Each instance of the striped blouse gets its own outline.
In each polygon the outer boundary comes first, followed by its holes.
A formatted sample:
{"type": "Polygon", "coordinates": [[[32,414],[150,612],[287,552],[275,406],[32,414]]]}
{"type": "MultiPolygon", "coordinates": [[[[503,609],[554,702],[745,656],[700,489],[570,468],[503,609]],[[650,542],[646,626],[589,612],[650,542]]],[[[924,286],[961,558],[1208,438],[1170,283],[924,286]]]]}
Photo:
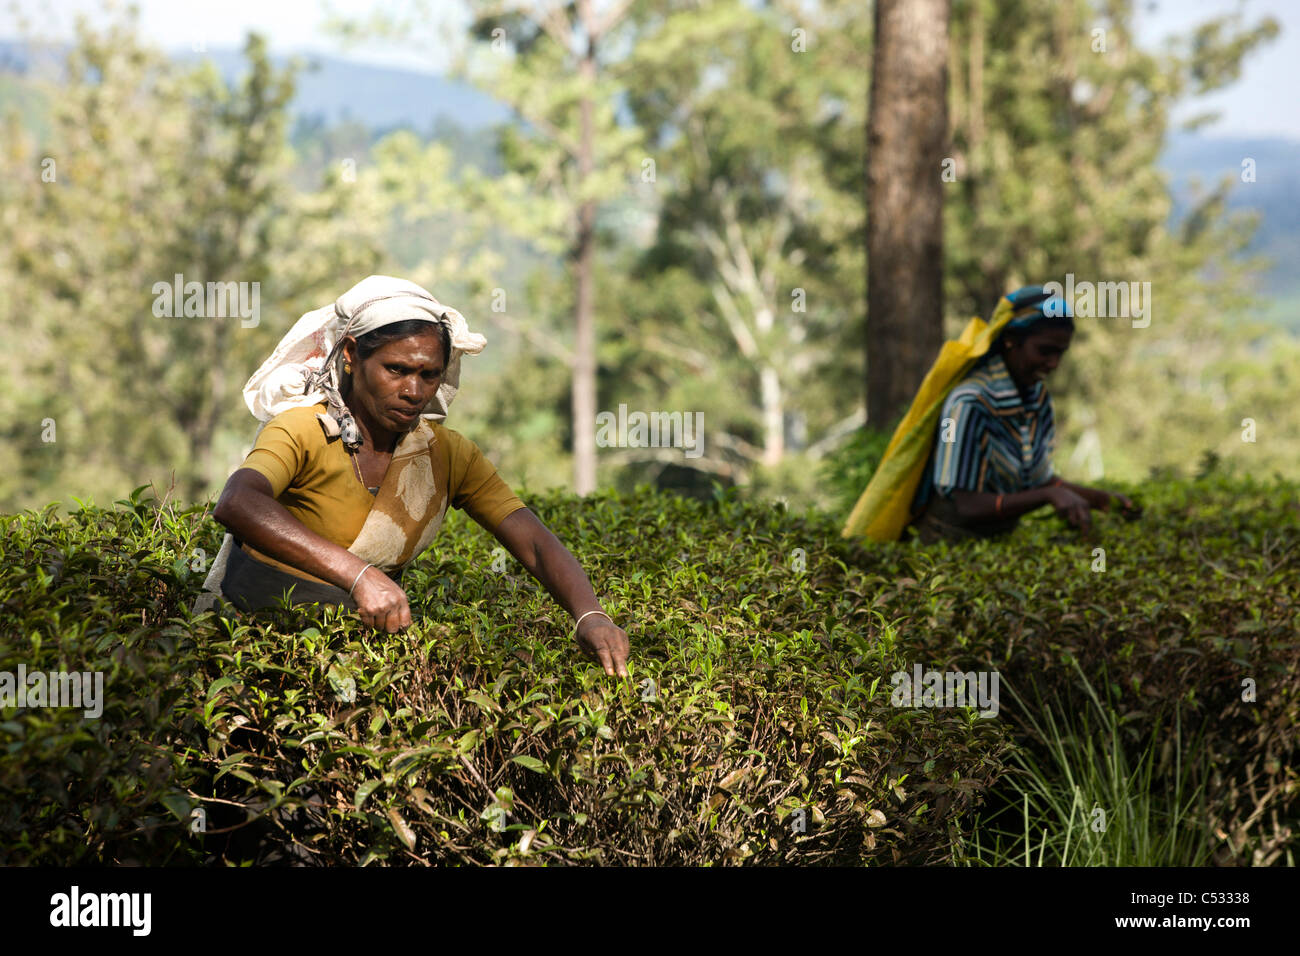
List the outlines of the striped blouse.
{"type": "Polygon", "coordinates": [[[992,354],[981,362],[950,392],[942,408],[937,437],[926,476],[914,500],[913,513],[922,510],[934,489],[947,498],[955,490],[1008,494],[1046,484],[1054,475],[1050,459],[1055,446],[1054,412],[1052,402],[1043,382],[1036,382],[1027,399],[1022,398],[1000,355],[992,354]]]}

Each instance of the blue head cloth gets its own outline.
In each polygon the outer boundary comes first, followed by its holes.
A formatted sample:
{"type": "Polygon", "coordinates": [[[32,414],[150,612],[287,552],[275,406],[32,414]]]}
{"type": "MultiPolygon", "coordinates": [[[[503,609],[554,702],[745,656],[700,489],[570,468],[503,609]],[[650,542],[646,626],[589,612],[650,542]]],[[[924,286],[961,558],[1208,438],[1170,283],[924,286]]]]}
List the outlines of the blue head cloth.
{"type": "Polygon", "coordinates": [[[1012,319],[1004,329],[1023,334],[1042,322],[1053,320],[1052,324],[1059,324],[1073,327],[1072,313],[1068,304],[1062,297],[1053,295],[1045,291],[1042,285],[1022,287],[1007,295],[1014,309],[1012,319]]]}

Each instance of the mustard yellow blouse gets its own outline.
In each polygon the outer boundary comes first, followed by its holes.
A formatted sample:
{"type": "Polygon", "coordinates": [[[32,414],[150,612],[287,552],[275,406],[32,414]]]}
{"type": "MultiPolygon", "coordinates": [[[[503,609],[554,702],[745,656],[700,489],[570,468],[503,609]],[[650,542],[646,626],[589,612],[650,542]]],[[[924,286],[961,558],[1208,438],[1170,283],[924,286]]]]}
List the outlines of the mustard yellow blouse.
{"type": "MultiPolygon", "coordinates": [[[[274,417],[265,425],[241,467],[251,469],[267,477],[276,500],[308,529],[343,548],[349,547],[360,532],[375,499],[357,476],[351,457],[340,439],[328,440],[316,414],[328,410],[325,401],[315,405],[293,408],[274,417]]],[[[526,505],[513,493],[475,443],[441,424],[433,423],[436,442],[433,465],[435,487],[447,490],[448,506],[460,508],[489,532],[494,532],[503,519],[526,505]]],[[[265,561],[269,558],[245,545],[245,550],[265,561]]],[[[306,577],[300,569],[293,572],[306,577]]]]}

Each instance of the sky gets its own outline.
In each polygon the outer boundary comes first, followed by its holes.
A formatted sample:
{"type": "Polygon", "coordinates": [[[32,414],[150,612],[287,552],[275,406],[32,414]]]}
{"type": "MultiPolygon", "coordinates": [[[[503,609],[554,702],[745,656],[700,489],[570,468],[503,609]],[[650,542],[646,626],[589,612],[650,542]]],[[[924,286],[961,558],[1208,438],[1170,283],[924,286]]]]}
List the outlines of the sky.
{"type": "MultiPolygon", "coordinates": [[[[419,51],[390,43],[372,43],[365,47],[348,48],[325,28],[329,10],[351,19],[362,19],[377,9],[403,9],[400,2],[381,3],[349,0],[137,0],[142,35],[165,49],[241,47],[247,31],[257,29],[268,37],[272,53],[317,52],[375,64],[442,74],[451,55],[453,38],[461,36],[468,21],[468,7],[459,0],[428,0],[441,24],[419,51]]],[[[1147,46],[1159,46],[1166,37],[1212,16],[1241,10],[1249,23],[1270,14],[1283,26],[1279,37],[1247,58],[1241,79],[1223,92],[1201,99],[1195,108],[1175,117],[1211,109],[1223,112],[1222,119],[1201,131],[1208,136],[1279,136],[1300,141],[1300,0],[1135,0],[1139,40],[1147,46]]],[[[102,17],[102,0],[12,0],[11,4],[48,39],[70,39],[76,13],[87,12],[94,20],[102,17]]],[[[15,15],[8,9],[0,9],[0,37],[15,37],[15,15]]]]}

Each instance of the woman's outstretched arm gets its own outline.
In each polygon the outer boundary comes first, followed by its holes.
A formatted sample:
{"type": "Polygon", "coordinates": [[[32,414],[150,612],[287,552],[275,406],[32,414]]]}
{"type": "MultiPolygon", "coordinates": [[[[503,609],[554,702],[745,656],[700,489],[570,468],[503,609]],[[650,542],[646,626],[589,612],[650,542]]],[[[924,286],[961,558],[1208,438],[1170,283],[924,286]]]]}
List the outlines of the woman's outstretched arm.
{"type": "Polygon", "coordinates": [[[1087,531],[1091,526],[1090,501],[1062,484],[1049,484],[1005,495],[954,489],[952,497],[958,513],[963,518],[972,521],[986,521],[1019,516],[1050,503],[1058,514],[1065,518],[1073,525],[1087,531]]]}
{"type": "MultiPolygon", "coordinates": [[[[602,609],[587,576],[576,559],[530,509],[521,508],[508,515],[496,529],[495,536],[575,619],[591,611],[602,609]]],[[[599,661],[608,675],[627,676],[626,665],[629,649],[628,635],[609,619],[597,614],[589,614],[579,625],[577,641],[584,650],[599,661]]]]}
{"type": "Polygon", "coordinates": [[[1062,487],[1067,488],[1088,501],[1090,506],[1102,510],[1111,510],[1112,499],[1119,504],[1121,511],[1128,515],[1136,515],[1141,513],[1141,508],[1125,495],[1115,492],[1109,492],[1103,489],[1066,482],[1062,479],[1056,479],[1062,487]]]}

